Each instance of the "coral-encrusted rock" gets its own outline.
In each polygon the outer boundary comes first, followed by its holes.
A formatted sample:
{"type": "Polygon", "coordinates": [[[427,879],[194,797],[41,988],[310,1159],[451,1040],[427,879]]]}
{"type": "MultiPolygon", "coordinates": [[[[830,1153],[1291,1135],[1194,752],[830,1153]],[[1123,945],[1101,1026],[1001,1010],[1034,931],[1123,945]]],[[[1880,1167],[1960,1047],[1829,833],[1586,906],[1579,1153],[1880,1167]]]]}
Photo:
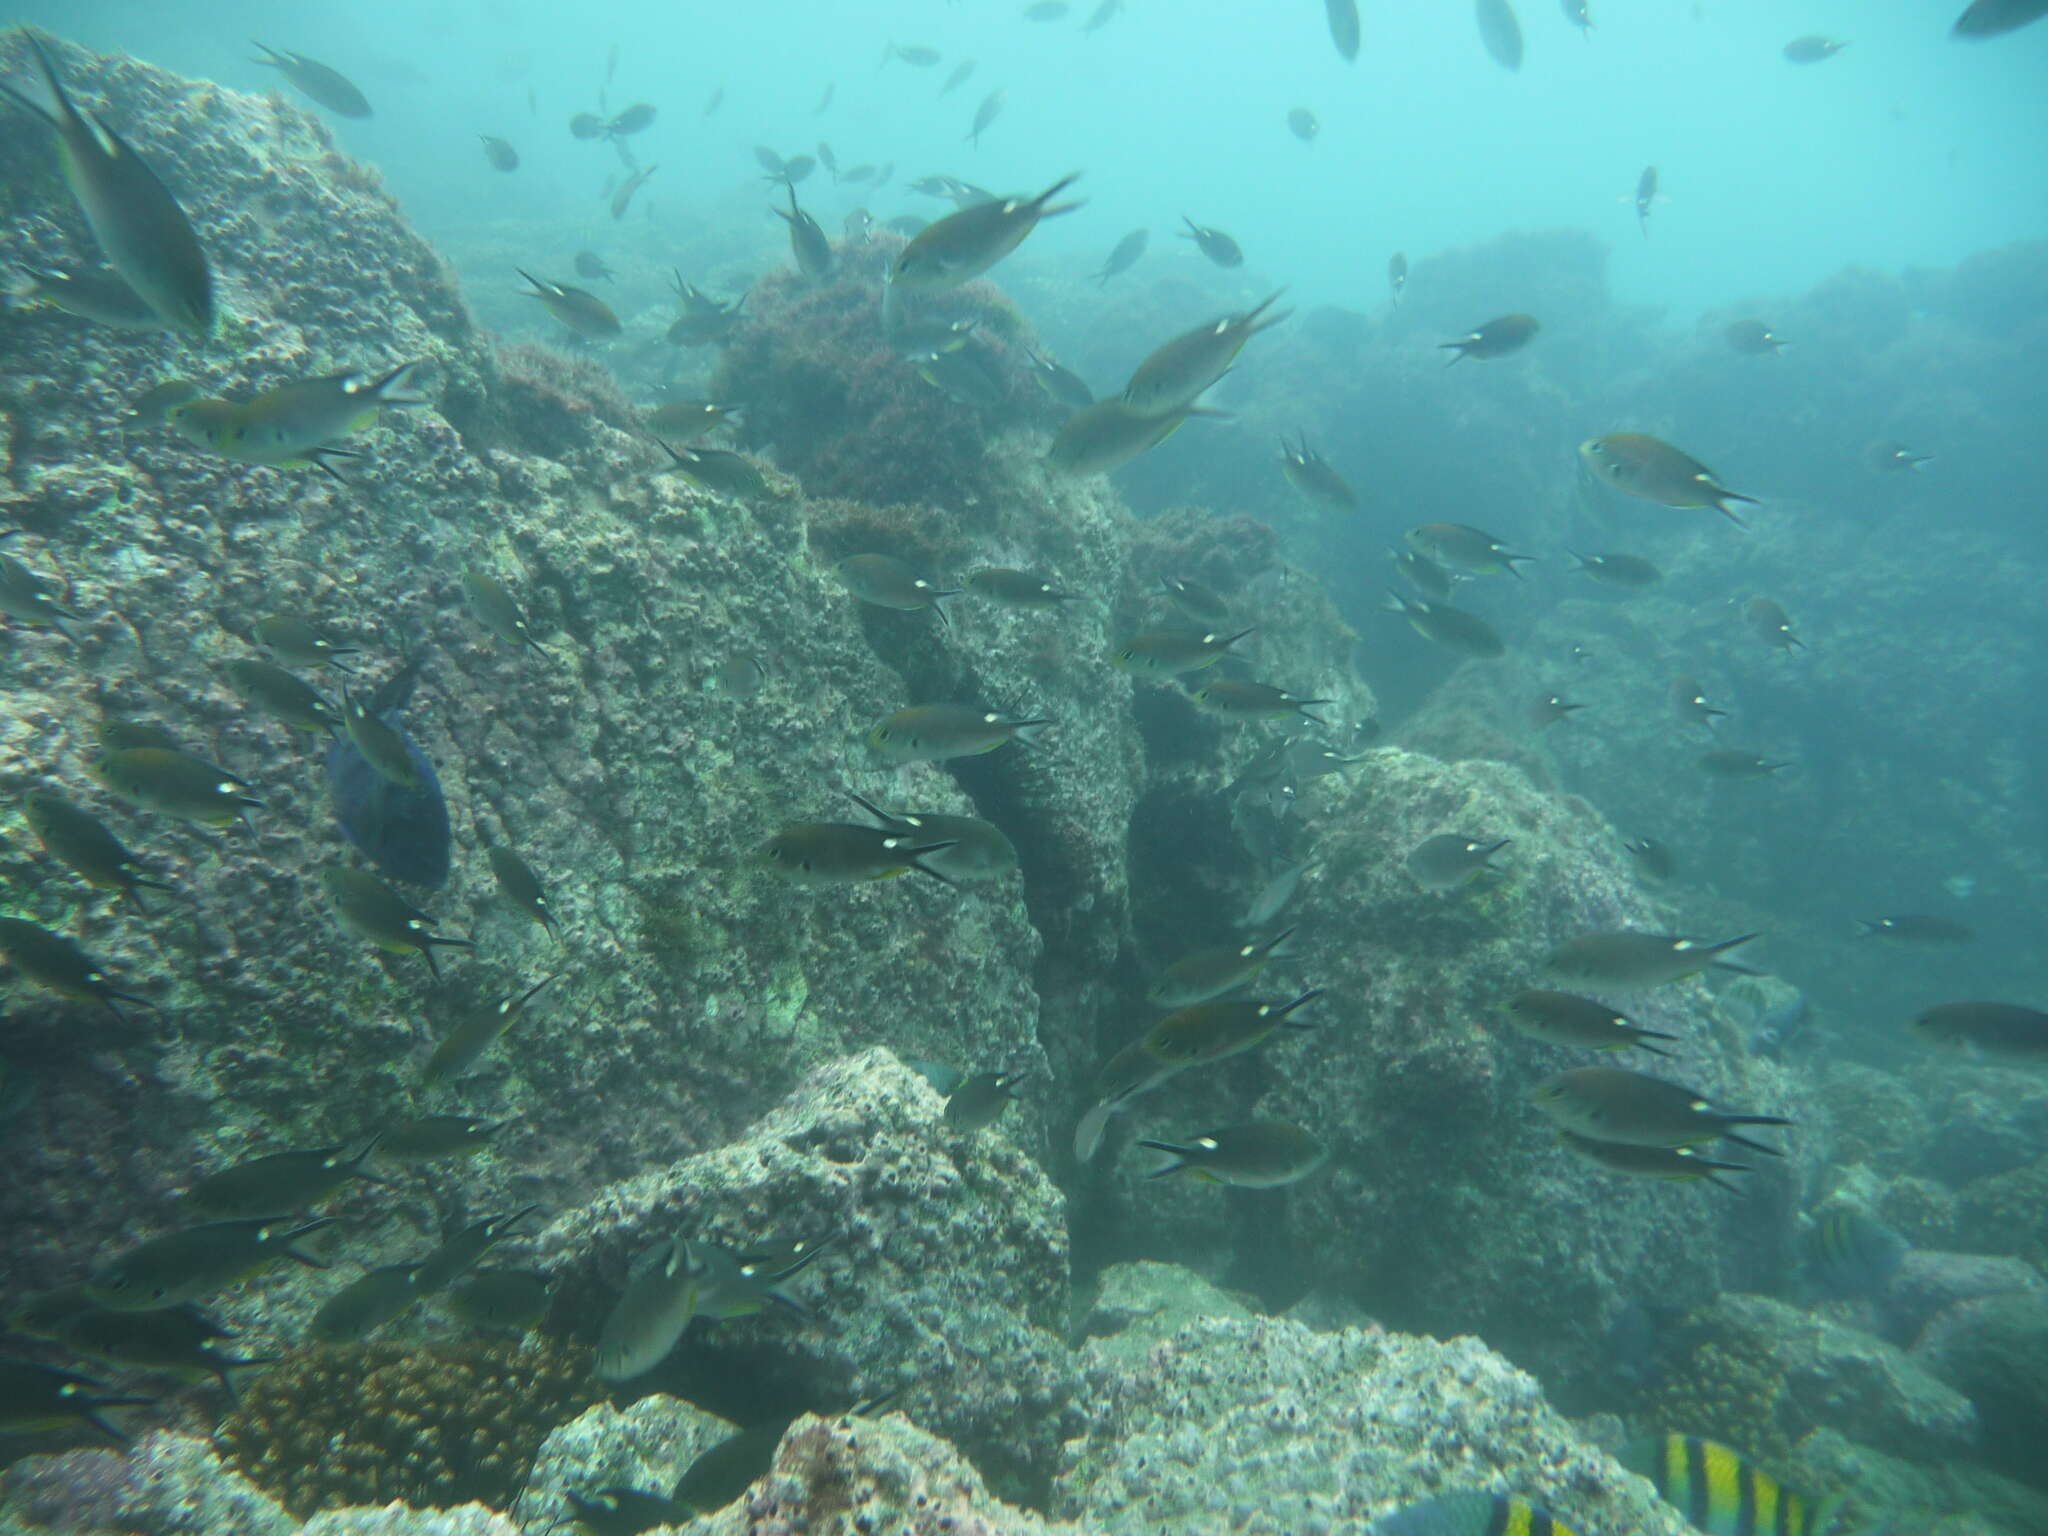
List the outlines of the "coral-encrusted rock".
{"type": "Polygon", "coordinates": [[[165,1430],[147,1435],[127,1449],[96,1448],[27,1457],[0,1474],[0,1533],[121,1531],[131,1536],[290,1536],[300,1528],[281,1506],[237,1473],[223,1465],[204,1441],[165,1430]]]}
{"type": "Polygon", "coordinates": [[[668,1387],[696,1401],[736,1380],[746,1381],[758,1403],[839,1397],[846,1403],[900,1388],[905,1409],[958,1444],[1002,1486],[1041,1490],[1053,1457],[1051,1408],[1065,1390],[1070,1365],[1062,1340],[1068,1277],[1062,1199],[1002,1128],[963,1136],[944,1126],[939,1097],[884,1049],[821,1070],[739,1141],[610,1187],[539,1235],[535,1257],[559,1278],[556,1312],[594,1332],[617,1297],[632,1258],[669,1234],[743,1242],[778,1234],[836,1241],[788,1287],[821,1317],[808,1325],[778,1312],[727,1323],[694,1322],[675,1355],[633,1388],[668,1387]]]}
{"type": "Polygon", "coordinates": [[[451,1509],[416,1510],[397,1503],[379,1508],[355,1507],[318,1514],[302,1528],[301,1536],[519,1536],[520,1528],[506,1516],[479,1504],[470,1504],[451,1509]]]}
{"type": "Polygon", "coordinates": [[[1085,1384],[1071,1416],[1080,1422],[1066,1446],[1053,1511],[1105,1536],[1324,1536],[1349,1531],[1396,1506],[1445,1490],[1469,1488],[1524,1494],[1582,1531],[1627,1531],[1632,1536],[1683,1536],[1690,1528],[1641,1481],[1580,1440],[1546,1402],[1536,1382],[1474,1339],[1443,1341],[1349,1329],[1323,1334],[1286,1321],[1213,1319],[1190,1324],[1137,1360],[1125,1360],[1104,1341],[1089,1345],[1085,1384]]]}
{"type": "Polygon", "coordinates": [[[773,1471],[733,1506],[684,1528],[693,1536],[1095,1536],[1094,1529],[1053,1522],[992,1497],[973,1468],[944,1442],[897,1414],[879,1420],[803,1418],[790,1429],[777,1452],[773,1471]]]}
{"type": "Polygon", "coordinates": [[[623,1487],[666,1496],[684,1470],[697,1455],[735,1433],[737,1426],[684,1402],[655,1393],[621,1408],[601,1403],[551,1433],[538,1453],[517,1506],[527,1520],[556,1518],[569,1510],[563,1494],[573,1492],[586,1497],[601,1489],[623,1487]]]}

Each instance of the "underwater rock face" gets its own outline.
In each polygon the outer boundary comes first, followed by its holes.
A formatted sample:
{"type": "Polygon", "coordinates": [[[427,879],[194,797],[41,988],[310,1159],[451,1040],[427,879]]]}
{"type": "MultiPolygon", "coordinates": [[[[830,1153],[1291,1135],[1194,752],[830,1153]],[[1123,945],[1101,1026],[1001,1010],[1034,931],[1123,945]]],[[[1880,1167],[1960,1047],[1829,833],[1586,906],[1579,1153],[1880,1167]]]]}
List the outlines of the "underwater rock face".
{"type": "Polygon", "coordinates": [[[528,1520],[551,1519],[567,1511],[566,1491],[587,1496],[594,1490],[624,1486],[667,1496],[681,1472],[699,1454],[736,1432],[737,1426],[689,1404],[657,1393],[618,1408],[601,1402],[552,1432],[542,1445],[517,1506],[528,1520]]]}
{"type": "Polygon", "coordinates": [[[1686,1536],[1691,1528],[1644,1483],[1583,1442],[1547,1403],[1537,1383],[1474,1339],[1435,1340],[1352,1329],[1322,1334],[1279,1319],[1193,1321],[1139,1357],[1104,1339],[1086,1346],[1084,1386],[1073,1407],[1081,1423],[1064,1447],[1053,1511],[1098,1536],[1300,1536],[1303,1532],[1348,1530],[1405,1503],[1448,1488],[1475,1487],[1524,1495],[1579,1531],[1627,1531],[1633,1536],[1686,1536]]]}
{"type": "Polygon", "coordinates": [[[204,1440],[171,1431],[153,1431],[125,1450],[99,1447],[28,1457],[0,1473],[0,1529],[10,1536],[27,1531],[76,1532],[118,1530],[137,1536],[290,1536],[301,1528],[272,1498],[222,1463],[204,1440]]]}
{"type": "Polygon", "coordinates": [[[771,1311],[728,1323],[693,1322],[670,1360],[622,1390],[668,1390],[702,1403],[744,1381],[756,1413],[799,1390],[837,1396],[846,1403],[900,1389],[903,1409],[961,1446],[999,1483],[1042,1489],[1056,1448],[1055,1404],[1068,1389],[1071,1366],[1060,1333],[1067,1306],[1067,1252],[1061,1195],[1001,1129],[962,1136],[943,1124],[942,1102],[921,1077],[879,1048],[821,1070],[740,1140],[604,1189],[538,1235],[534,1259],[557,1279],[556,1312],[594,1333],[620,1292],[629,1262],[647,1247],[672,1235],[738,1242],[779,1236],[833,1244],[787,1288],[825,1321],[814,1325],[771,1311]]]}

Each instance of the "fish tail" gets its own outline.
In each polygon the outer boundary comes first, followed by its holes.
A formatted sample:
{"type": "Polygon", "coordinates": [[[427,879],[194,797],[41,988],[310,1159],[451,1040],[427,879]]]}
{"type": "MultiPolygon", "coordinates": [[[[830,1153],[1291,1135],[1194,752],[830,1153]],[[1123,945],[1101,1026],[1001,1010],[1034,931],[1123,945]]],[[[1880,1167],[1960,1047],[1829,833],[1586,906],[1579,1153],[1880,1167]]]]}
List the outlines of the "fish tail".
{"type": "Polygon", "coordinates": [[[1765,1144],[1745,1137],[1725,1128],[1726,1123],[1789,1125],[1789,1121],[1767,1117],[1731,1117],[1731,1122],[1725,1122],[1719,1138],[1764,1155],[1783,1158],[1784,1153],[1765,1144]]]}
{"type": "Polygon", "coordinates": [[[1192,1154],[1191,1149],[1155,1140],[1141,1139],[1136,1143],[1140,1147],[1165,1153],[1172,1157],[1173,1161],[1152,1171],[1147,1177],[1156,1179],[1169,1176],[1188,1166],[1192,1154]]]}

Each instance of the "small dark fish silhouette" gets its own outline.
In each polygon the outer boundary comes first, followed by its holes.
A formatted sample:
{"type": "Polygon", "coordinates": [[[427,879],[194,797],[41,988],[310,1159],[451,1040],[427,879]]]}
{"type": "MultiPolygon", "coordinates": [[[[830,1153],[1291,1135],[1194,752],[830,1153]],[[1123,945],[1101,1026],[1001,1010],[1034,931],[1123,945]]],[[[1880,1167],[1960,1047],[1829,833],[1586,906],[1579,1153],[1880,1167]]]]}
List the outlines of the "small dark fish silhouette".
{"type": "Polygon", "coordinates": [[[370,712],[398,732],[420,781],[414,788],[401,787],[373,769],[345,734],[328,749],[325,774],[337,822],[347,838],[383,875],[432,889],[445,885],[450,869],[451,832],[446,805],[433,766],[396,721],[415,684],[419,662],[412,662],[375,693],[369,701],[370,712]]]}

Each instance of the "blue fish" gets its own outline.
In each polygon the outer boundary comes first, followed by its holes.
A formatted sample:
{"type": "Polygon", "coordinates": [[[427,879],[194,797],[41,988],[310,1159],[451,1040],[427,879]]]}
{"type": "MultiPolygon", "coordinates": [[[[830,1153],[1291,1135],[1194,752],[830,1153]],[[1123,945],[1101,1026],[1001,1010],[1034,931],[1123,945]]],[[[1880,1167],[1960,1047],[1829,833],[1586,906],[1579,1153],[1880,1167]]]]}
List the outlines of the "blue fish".
{"type": "Polygon", "coordinates": [[[371,698],[370,711],[398,732],[420,781],[416,788],[401,787],[375,771],[346,736],[337,737],[326,755],[326,775],[337,822],[347,838],[384,876],[430,889],[444,886],[450,872],[451,834],[446,804],[434,769],[396,718],[411,693],[419,663],[409,663],[371,698]]]}

